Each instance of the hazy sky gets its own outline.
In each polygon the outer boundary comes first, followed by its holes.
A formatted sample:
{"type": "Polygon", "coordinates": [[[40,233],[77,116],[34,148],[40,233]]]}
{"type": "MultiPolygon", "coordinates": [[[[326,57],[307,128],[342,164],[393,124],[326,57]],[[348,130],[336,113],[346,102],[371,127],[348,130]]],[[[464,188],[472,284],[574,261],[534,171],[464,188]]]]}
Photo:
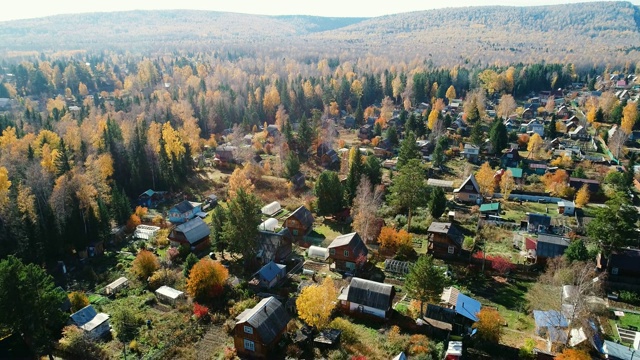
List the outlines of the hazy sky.
{"type": "MultiPolygon", "coordinates": [[[[187,9],[225,11],[256,14],[277,15],[302,14],[306,15],[370,17],[388,14],[447,7],[494,5],[523,6],[571,3],[586,1],[566,0],[508,0],[504,1],[490,0],[451,0],[447,1],[421,0],[270,0],[102,0],[9,0],[0,7],[0,21],[48,16],[60,14],[94,12],[119,11],[142,9],[187,9]]],[[[636,5],[640,4],[640,0],[631,0],[636,5]]]]}

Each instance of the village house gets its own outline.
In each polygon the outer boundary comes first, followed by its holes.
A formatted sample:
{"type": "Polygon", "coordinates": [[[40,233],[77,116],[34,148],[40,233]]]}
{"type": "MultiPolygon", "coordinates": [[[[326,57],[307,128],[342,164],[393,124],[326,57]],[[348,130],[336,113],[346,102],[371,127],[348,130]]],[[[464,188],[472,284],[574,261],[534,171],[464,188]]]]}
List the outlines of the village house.
{"type": "Polygon", "coordinates": [[[570,113],[569,109],[564,105],[561,105],[556,113],[557,117],[561,119],[568,117],[570,113]]]}
{"type": "Polygon", "coordinates": [[[473,174],[471,174],[461,185],[461,186],[453,191],[455,200],[463,202],[480,203],[482,199],[479,186],[473,174]]]}
{"type": "Polygon", "coordinates": [[[288,258],[292,251],[292,244],[293,240],[289,230],[285,228],[277,232],[260,230],[258,233],[258,251],[256,257],[259,264],[265,264],[271,261],[280,262],[284,262],[288,258]]]}
{"type": "Polygon", "coordinates": [[[314,220],[313,216],[309,210],[305,206],[300,206],[287,217],[284,222],[284,227],[288,228],[291,234],[295,240],[302,240],[307,233],[312,229],[314,220]]]}
{"type": "Polygon", "coordinates": [[[597,268],[601,271],[607,271],[608,275],[610,275],[607,280],[615,282],[621,282],[621,277],[632,278],[636,279],[640,277],[640,250],[636,249],[620,249],[615,251],[607,258],[601,253],[596,256],[597,268]]]}
{"type": "Polygon", "coordinates": [[[429,239],[428,252],[437,256],[458,255],[461,253],[464,236],[452,223],[432,222],[427,231],[429,235],[429,239]]]}
{"type": "Polygon", "coordinates": [[[238,148],[234,146],[226,144],[216,147],[214,159],[214,163],[218,165],[224,165],[231,164],[236,162],[235,153],[237,152],[238,148]]]}
{"type": "Polygon", "coordinates": [[[289,180],[294,190],[299,190],[303,189],[306,185],[306,178],[304,174],[300,172],[298,172],[298,173],[292,176],[289,180]]]}
{"type": "Polygon", "coordinates": [[[144,192],[138,196],[136,204],[149,208],[154,208],[160,203],[165,200],[166,192],[164,191],[156,191],[149,189],[144,192]]]}
{"type": "Polygon", "coordinates": [[[236,351],[239,356],[254,358],[268,358],[275,346],[280,340],[285,330],[290,318],[282,303],[274,297],[263,298],[255,307],[246,310],[236,317],[236,323],[234,329],[234,344],[236,351]]]}
{"type": "Polygon", "coordinates": [[[579,125],[574,129],[568,132],[568,136],[569,135],[571,139],[578,140],[588,140],[590,137],[587,131],[583,126],[579,125]]]}
{"type": "Polygon", "coordinates": [[[512,148],[503,153],[500,160],[501,166],[501,167],[505,168],[510,167],[516,167],[520,164],[521,158],[519,152],[517,148],[512,148]]]}
{"type": "Polygon", "coordinates": [[[501,206],[499,202],[495,202],[493,203],[487,203],[480,205],[480,209],[479,210],[481,215],[486,218],[489,218],[490,215],[496,216],[500,216],[501,206]]]}
{"type": "Polygon", "coordinates": [[[470,334],[472,325],[478,320],[477,314],[480,312],[482,306],[480,302],[463,294],[456,287],[449,287],[444,289],[440,299],[441,299],[440,306],[450,309],[455,311],[454,321],[451,323],[453,332],[459,334],[470,334]]]}
{"type": "Polygon", "coordinates": [[[586,184],[589,191],[592,196],[600,191],[600,183],[596,180],[571,177],[569,179],[569,186],[577,191],[581,188],[586,184]]]}
{"type": "Polygon", "coordinates": [[[527,134],[531,135],[536,134],[537,134],[542,137],[544,137],[544,125],[541,120],[536,119],[532,119],[526,126],[527,134]]]}
{"type": "Polygon", "coordinates": [[[464,144],[464,149],[461,153],[467,161],[474,163],[478,161],[478,160],[480,149],[478,146],[471,144],[464,144]]]}
{"type": "Polygon", "coordinates": [[[183,246],[188,246],[192,252],[204,251],[209,249],[210,243],[209,234],[210,236],[210,228],[201,218],[197,217],[183,224],[176,226],[170,233],[168,237],[172,246],[177,247],[183,246]]]}
{"type": "Polygon", "coordinates": [[[253,275],[253,279],[249,283],[250,286],[255,287],[262,289],[270,289],[276,286],[280,281],[286,277],[286,265],[281,264],[277,264],[272,261],[265,265],[258,271],[253,275]]]}
{"type": "Polygon", "coordinates": [[[357,314],[366,315],[382,319],[389,319],[392,311],[392,302],[396,292],[394,286],[369,280],[353,277],[349,285],[341,289],[338,299],[341,309],[348,314],[357,314]]]}
{"type": "Polygon", "coordinates": [[[569,216],[573,216],[575,212],[575,203],[571,201],[560,201],[557,203],[558,207],[558,213],[561,214],[569,216]]]}
{"type": "Polygon", "coordinates": [[[196,218],[197,214],[201,212],[201,203],[187,201],[187,199],[175,205],[168,211],[168,215],[169,221],[175,224],[183,223],[191,219],[196,218]]]}
{"type": "Polygon", "coordinates": [[[532,233],[543,233],[547,232],[551,224],[551,217],[543,214],[527,213],[525,219],[521,223],[521,227],[526,229],[527,232],[532,233]]]}
{"type": "Polygon", "coordinates": [[[338,236],[331,243],[327,248],[329,249],[329,256],[333,261],[333,266],[335,266],[335,270],[341,272],[353,272],[357,270],[366,262],[366,258],[368,254],[368,250],[361,238],[356,232],[338,236]]]}
{"type": "Polygon", "coordinates": [[[562,256],[570,244],[570,239],[560,236],[553,235],[547,234],[539,234],[536,243],[536,262],[542,262],[546,261],[546,259],[558,257],[562,256]]]}
{"type": "Polygon", "coordinates": [[[365,124],[359,128],[358,134],[358,138],[361,140],[366,140],[370,139],[373,135],[373,125],[367,124],[365,124]]]}
{"type": "Polygon", "coordinates": [[[542,163],[530,163],[529,165],[529,169],[534,173],[537,175],[544,175],[546,172],[548,168],[548,167],[546,164],[542,163]]]}
{"type": "Polygon", "coordinates": [[[71,315],[70,316],[70,321],[84,332],[89,337],[93,339],[97,339],[107,335],[110,331],[109,319],[109,315],[104,313],[98,313],[91,304],[84,307],[71,315]]]}
{"type": "Polygon", "coordinates": [[[506,171],[510,171],[514,180],[514,182],[518,185],[523,185],[524,183],[523,173],[523,169],[515,167],[507,167],[506,171]]]}

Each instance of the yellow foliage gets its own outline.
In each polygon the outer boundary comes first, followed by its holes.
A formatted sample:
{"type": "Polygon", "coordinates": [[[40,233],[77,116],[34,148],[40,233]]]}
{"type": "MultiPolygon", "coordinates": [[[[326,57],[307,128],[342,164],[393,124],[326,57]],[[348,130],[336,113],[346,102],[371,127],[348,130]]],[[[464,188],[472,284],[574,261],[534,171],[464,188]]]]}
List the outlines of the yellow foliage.
{"type": "Polygon", "coordinates": [[[550,165],[556,167],[564,168],[568,168],[572,167],[573,163],[571,156],[563,155],[565,156],[559,156],[555,159],[551,160],[550,165]]]}
{"type": "Polygon", "coordinates": [[[16,129],[10,126],[3,130],[1,137],[0,135],[0,149],[4,149],[18,141],[18,139],[16,133],[16,129]]]}
{"type": "Polygon", "coordinates": [[[185,148],[177,131],[173,129],[173,128],[169,122],[165,122],[162,127],[162,137],[165,142],[165,150],[169,158],[181,159],[185,152],[185,148]]]}
{"type": "Polygon", "coordinates": [[[73,312],[75,312],[89,305],[89,300],[85,293],[81,291],[74,291],[67,295],[71,304],[71,308],[73,312]]]}
{"type": "MultiPolygon", "coordinates": [[[[18,185],[17,204],[18,210],[21,215],[22,220],[24,221],[28,219],[34,224],[37,220],[37,215],[35,207],[35,201],[36,199],[30,187],[20,184],[18,185]]],[[[0,178],[0,182],[2,181],[0,178]]]]}
{"type": "Polygon", "coordinates": [[[527,149],[530,153],[536,153],[541,148],[543,144],[543,140],[539,134],[535,133],[529,138],[527,149]]]}
{"type": "Polygon", "coordinates": [[[623,117],[621,121],[621,125],[620,127],[627,135],[630,134],[635,124],[637,117],[637,106],[635,102],[630,102],[623,108],[623,117]]]}
{"type": "Polygon", "coordinates": [[[337,291],[330,276],[324,279],[321,285],[314,284],[303,289],[296,300],[296,307],[300,318],[307,324],[322,329],[326,327],[329,323],[331,313],[336,305],[335,300],[337,296],[337,291]]]}
{"type": "Polygon", "coordinates": [[[45,143],[42,147],[41,152],[42,157],[41,164],[42,168],[46,171],[52,174],[56,173],[56,167],[54,162],[58,154],[58,150],[56,149],[51,150],[50,145],[45,143]]]}
{"type": "Polygon", "coordinates": [[[433,130],[438,120],[438,112],[435,108],[429,113],[428,120],[428,128],[431,130],[433,130]]]}
{"type": "Polygon", "coordinates": [[[0,167],[0,208],[4,208],[7,205],[9,197],[9,190],[12,183],[9,179],[8,174],[8,170],[4,167],[0,167]]]}
{"type": "Polygon", "coordinates": [[[237,167],[233,172],[229,178],[228,194],[230,198],[234,198],[238,190],[242,188],[248,193],[252,193],[255,187],[252,182],[244,168],[237,167]]]}
{"type": "Polygon", "coordinates": [[[577,191],[575,199],[575,203],[578,208],[581,208],[588,204],[590,197],[590,192],[589,192],[587,184],[585,184],[577,191]]]}
{"type": "Polygon", "coordinates": [[[504,320],[497,310],[487,307],[483,307],[476,315],[478,319],[473,325],[473,328],[478,330],[477,336],[484,341],[491,343],[499,343],[504,331],[504,320]]]}
{"type": "Polygon", "coordinates": [[[481,194],[486,197],[492,196],[494,192],[495,186],[494,176],[495,174],[494,170],[491,167],[488,162],[484,162],[478,171],[475,175],[476,180],[480,189],[481,194]]]}
{"type": "Polygon", "coordinates": [[[516,187],[516,186],[511,170],[507,170],[502,176],[500,180],[500,187],[502,196],[505,201],[508,200],[510,194],[516,187]]]}
{"type": "Polygon", "coordinates": [[[404,247],[408,246],[412,246],[413,237],[405,230],[396,231],[393,227],[388,227],[386,226],[382,228],[378,237],[378,241],[381,247],[385,249],[389,249],[394,250],[404,247]]]}
{"type": "Polygon", "coordinates": [[[205,257],[196,263],[191,270],[187,282],[186,289],[188,294],[196,299],[201,300],[214,297],[221,294],[224,285],[229,275],[228,270],[220,263],[205,257]]]}
{"type": "Polygon", "coordinates": [[[140,279],[145,280],[149,278],[155,271],[159,269],[160,265],[157,257],[151,252],[146,250],[141,250],[138,254],[132,263],[132,272],[140,279]]]}
{"type": "Polygon", "coordinates": [[[451,85],[447,90],[445,95],[448,100],[450,101],[456,98],[456,93],[455,89],[453,85],[451,85]]]}

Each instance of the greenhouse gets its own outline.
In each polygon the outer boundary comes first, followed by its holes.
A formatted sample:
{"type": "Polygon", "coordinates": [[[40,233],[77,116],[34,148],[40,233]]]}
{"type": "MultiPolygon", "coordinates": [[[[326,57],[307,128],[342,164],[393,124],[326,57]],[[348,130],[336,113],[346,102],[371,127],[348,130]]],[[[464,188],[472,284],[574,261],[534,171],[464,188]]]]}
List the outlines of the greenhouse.
{"type": "Polygon", "coordinates": [[[147,225],[138,225],[134,233],[134,238],[148,240],[152,238],[160,229],[160,227],[147,225]]]}
{"type": "Polygon", "coordinates": [[[314,259],[325,261],[329,256],[329,250],[326,248],[315,246],[310,246],[308,250],[308,256],[309,258],[314,259]]]}
{"type": "Polygon", "coordinates": [[[279,202],[275,201],[261,208],[261,213],[267,216],[272,216],[276,214],[281,211],[281,206],[279,202]]]}
{"type": "Polygon", "coordinates": [[[384,270],[387,272],[398,274],[408,274],[411,267],[412,267],[413,263],[389,259],[386,259],[384,265],[384,270]]]}
{"type": "Polygon", "coordinates": [[[278,220],[274,218],[270,218],[262,222],[257,228],[261,231],[269,231],[273,232],[279,227],[278,220]]]}

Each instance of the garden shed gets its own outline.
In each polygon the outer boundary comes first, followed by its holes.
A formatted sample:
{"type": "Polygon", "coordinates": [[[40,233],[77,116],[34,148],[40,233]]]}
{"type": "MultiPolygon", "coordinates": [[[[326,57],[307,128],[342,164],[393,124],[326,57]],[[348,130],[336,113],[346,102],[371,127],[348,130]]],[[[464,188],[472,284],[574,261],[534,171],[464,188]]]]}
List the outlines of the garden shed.
{"type": "Polygon", "coordinates": [[[329,249],[321,247],[315,246],[310,246],[307,252],[308,257],[312,259],[315,259],[325,261],[328,259],[329,255],[329,249]]]}
{"type": "Polygon", "coordinates": [[[261,213],[267,216],[272,216],[276,214],[282,210],[281,206],[279,202],[275,201],[263,207],[262,206],[261,213]]]}
{"type": "Polygon", "coordinates": [[[165,285],[157,289],[155,293],[157,298],[161,302],[173,305],[180,300],[185,298],[184,292],[175,289],[165,285]]]}
{"type": "Polygon", "coordinates": [[[114,294],[123,288],[128,286],[128,279],[125,277],[121,277],[109,284],[105,287],[105,293],[108,295],[114,294]]]}
{"type": "Polygon", "coordinates": [[[261,223],[257,228],[261,231],[268,231],[273,232],[279,227],[278,220],[274,218],[268,218],[268,219],[261,223]]]}
{"type": "Polygon", "coordinates": [[[387,272],[398,274],[408,274],[410,269],[413,264],[414,263],[390,259],[386,259],[384,263],[384,270],[387,272]]]}

